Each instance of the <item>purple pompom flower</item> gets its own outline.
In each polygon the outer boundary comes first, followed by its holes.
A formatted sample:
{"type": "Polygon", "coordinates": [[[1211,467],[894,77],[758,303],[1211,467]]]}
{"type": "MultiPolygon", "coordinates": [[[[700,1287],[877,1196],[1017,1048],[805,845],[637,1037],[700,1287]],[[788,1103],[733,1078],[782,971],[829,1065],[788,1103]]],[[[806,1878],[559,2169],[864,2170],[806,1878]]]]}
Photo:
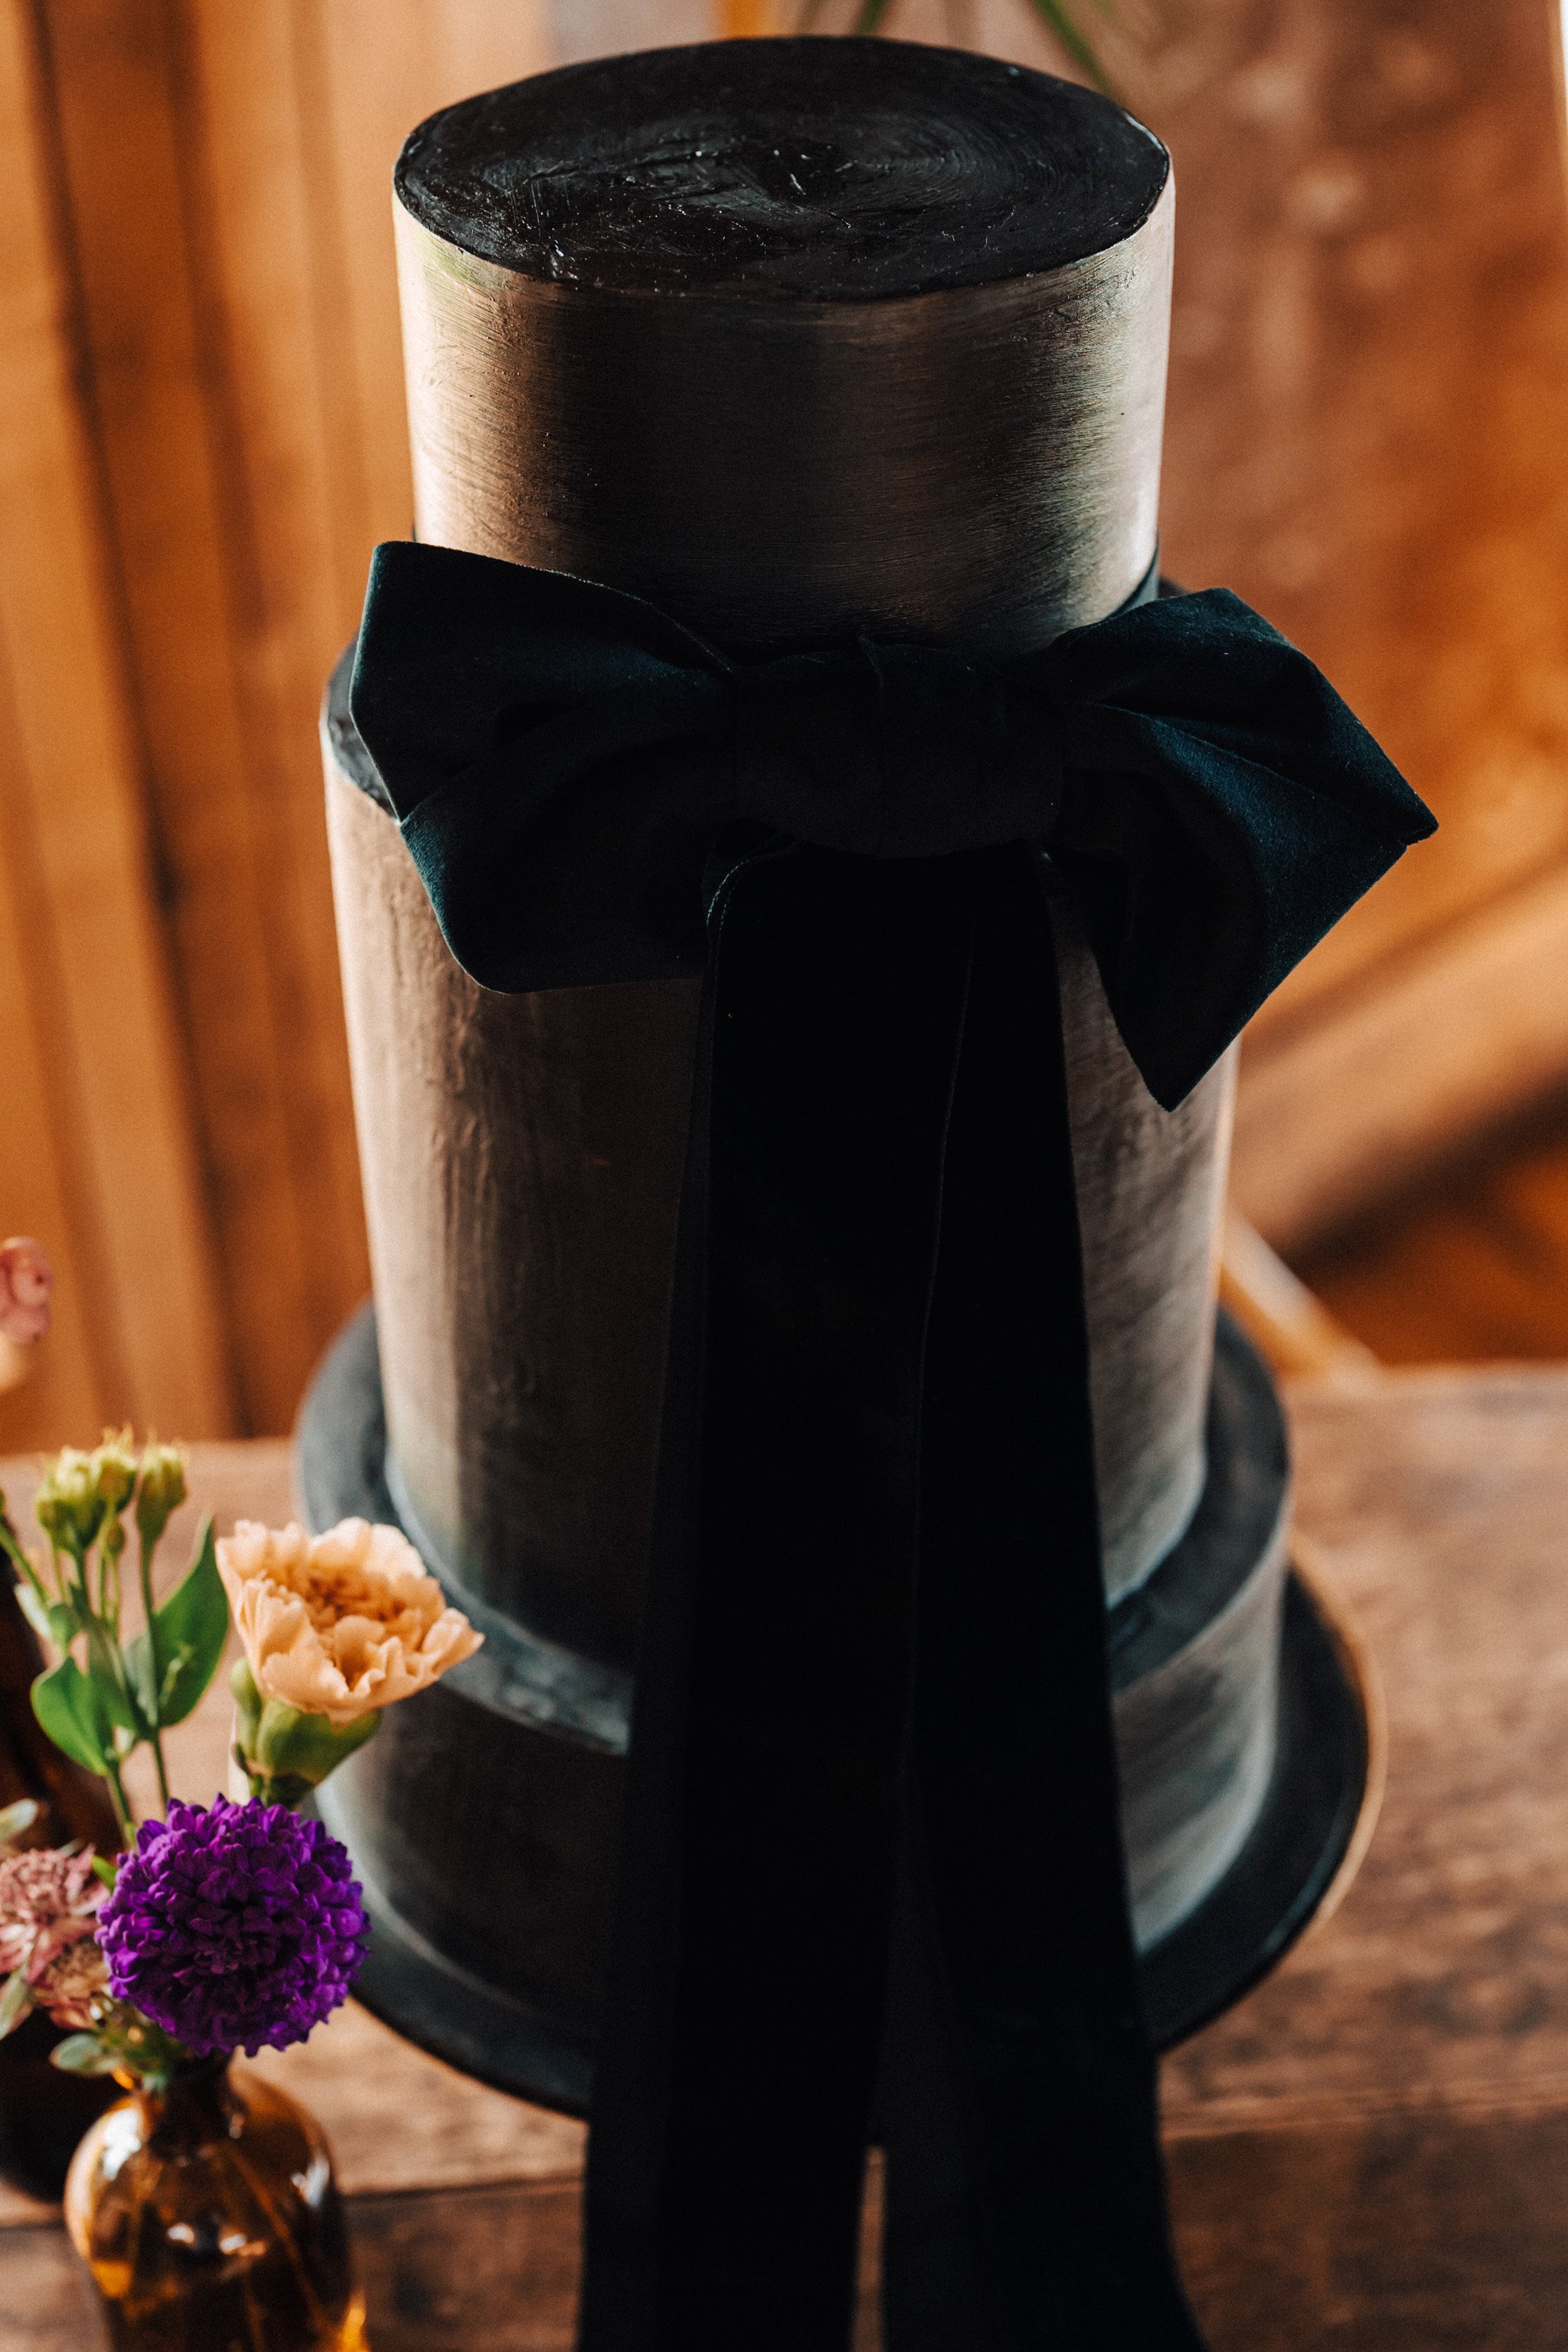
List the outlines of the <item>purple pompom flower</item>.
{"type": "Polygon", "coordinates": [[[346,1849],[318,1822],[296,1816],[280,1804],[233,1804],[219,1795],[210,1810],[174,1801],[166,1822],[148,1822],[139,1830],[135,1849],[120,1863],[115,1886],[98,1915],[99,1939],[108,1961],[110,1990],[195,2053],[211,2057],[241,2046],[252,2056],[263,2043],[280,2048],[303,2039],[345,1999],[363,1957],[370,1931],[346,1849]]]}

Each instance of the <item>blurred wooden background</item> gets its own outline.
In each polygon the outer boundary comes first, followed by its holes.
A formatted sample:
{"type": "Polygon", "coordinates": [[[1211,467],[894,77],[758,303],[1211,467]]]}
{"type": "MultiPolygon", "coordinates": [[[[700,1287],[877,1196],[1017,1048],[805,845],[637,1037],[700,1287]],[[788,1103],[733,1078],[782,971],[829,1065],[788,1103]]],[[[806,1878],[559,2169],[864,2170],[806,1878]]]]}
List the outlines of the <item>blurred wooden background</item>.
{"type": "MultiPolygon", "coordinates": [[[[0,1397],[0,1450],[91,1437],[110,1416],[188,1437],[286,1429],[314,1359],[367,1286],[313,731],[323,677],[354,624],[369,549],[409,522],[387,174],[405,131],[439,103],[578,54],[770,26],[767,0],[0,0],[0,1229],[41,1235],[60,1272],[57,1324],[25,1384],[0,1397]]],[[[1280,992],[1249,1039],[1237,1132],[1237,1195],[1267,1235],[1310,1264],[1436,1164],[1568,1087],[1568,228],[1561,159],[1554,0],[1127,0],[1110,55],[1126,96],[1176,152],[1180,258],[1164,500],[1167,566],[1181,579],[1234,584],[1321,661],[1436,809],[1444,824],[1280,992]]],[[[1061,65],[1023,0],[975,0],[953,21],[936,0],[907,0],[887,26],[1061,65]]]]}

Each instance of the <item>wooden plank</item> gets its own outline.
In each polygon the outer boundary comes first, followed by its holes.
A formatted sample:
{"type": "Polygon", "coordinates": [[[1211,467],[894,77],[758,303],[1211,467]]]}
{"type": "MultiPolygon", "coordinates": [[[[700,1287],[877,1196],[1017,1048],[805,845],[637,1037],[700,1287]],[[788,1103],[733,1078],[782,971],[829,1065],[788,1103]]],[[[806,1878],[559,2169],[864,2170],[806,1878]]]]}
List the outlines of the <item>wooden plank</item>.
{"type": "Polygon", "coordinates": [[[1266,1006],[1248,1039],[1238,1112],[1237,1185],[1244,1211],[1274,1243],[1295,1246],[1405,1183],[1413,1172],[1568,1075],[1568,1000],[1562,946],[1568,918],[1568,593],[1559,555],[1568,519],[1568,262],[1554,10],[1536,0],[1507,0],[1483,16],[1458,0],[1434,0],[1415,18],[1394,0],[1271,0],[1260,10],[1168,13],[1155,33],[1104,34],[1132,103],[1173,145],[1180,195],[1163,518],[1165,562],[1185,582],[1230,583],[1314,655],[1433,805],[1443,825],[1363,901],[1266,1006]]]}
{"type": "Polygon", "coordinates": [[[1274,1001],[1265,1024],[1337,1015],[1332,991],[1372,987],[1382,964],[1505,890],[1522,886],[1568,849],[1568,593],[1560,556],[1568,518],[1568,232],[1562,160],[1556,12],[1542,0],[1505,0],[1481,13],[1463,0],[1428,0],[1415,16],[1397,0],[1268,0],[1261,9],[1172,14],[1129,74],[1130,93],[1173,147],[1181,197],[1164,515],[1166,559],[1179,578],[1236,586],[1319,660],[1438,812],[1443,832],[1404,861],[1274,1001]]]}
{"type": "Polygon", "coordinates": [[[1441,1181],[1405,1199],[1299,1262],[1315,1292],[1388,1363],[1568,1357],[1568,1101],[1560,1097],[1542,1116],[1500,1133],[1469,1161],[1447,1169],[1441,1181]]]}
{"type": "Polygon", "coordinates": [[[554,59],[562,63],[632,50],[714,38],[720,30],[719,0],[549,0],[554,59]]]}
{"type": "MultiPolygon", "coordinates": [[[[210,205],[202,180],[204,120],[164,0],[51,0],[48,15],[62,140],[98,407],[155,805],[170,875],[170,920],[220,1233],[231,1339],[246,1425],[285,1427],[317,1348],[310,1281],[316,1256],[304,1176],[322,1160],[300,1122],[314,1108],[305,1079],[318,1022],[289,985],[289,941],[300,918],[289,885],[296,864],[291,828],[277,810],[276,719],[244,657],[266,625],[251,572],[246,487],[237,462],[223,297],[208,266],[210,205]]],[[[331,1264],[338,1236],[323,1219],[324,1260],[331,1264]]]]}
{"type": "MultiPolygon", "coordinates": [[[[368,2335],[377,2352],[446,2352],[482,2343],[488,2352],[573,2352],[580,2253],[580,2195],[575,2182],[552,2182],[526,2189],[489,2189],[355,2199],[349,2209],[358,2273],[366,2294],[368,2335]]],[[[8,2235],[0,2262],[0,2321],[8,2352],[77,2352],[98,2323],[96,2296],[62,2230],[37,2225],[8,2235]]],[[[878,2352],[877,2273],[869,2262],[863,2266],[860,2312],[850,2352],[878,2352]]]]}
{"type": "MultiPolygon", "coordinates": [[[[558,38],[552,9],[542,0],[532,0],[523,8],[498,5],[498,0],[421,0],[437,67],[431,105],[446,104],[549,68],[558,60],[558,38]]],[[[389,121],[387,129],[400,142],[414,126],[406,121],[400,130],[389,121]]],[[[390,199],[385,219],[390,222],[390,199]]]]}
{"type": "MultiPolygon", "coordinates": [[[[453,2346],[483,2343],[489,2352],[572,2352],[580,2257],[580,2201],[574,2185],[552,2184],[525,2193],[484,2190],[356,2202],[352,2210],[356,2252],[367,2295],[369,2332],[377,2352],[450,2352],[453,2346]]],[[[873,2192],[862,2247],[860,2299],[849,2352],[879,2352],[881,2339],[875,2242],[879,2208],[873,2192]]],[[[745,2341],[744,2314],[737,2314],[736,2346],[745,2341]]]]}
{"type": "Polygon", "coordinates": [[[1169,2068],[1168,2117],[1179,2135],[1420,2111],[1554,2113],[1568,2103],[1568,1973],[1563,1966],[1568,1904],[1568,1790],[1560,1768],[1568,1735],[1568,1560],[1561,1534],[1568,1508],[1568,1370],[1406,1371],[1356,1393],[1303,1388],[1290,1391],[1301,1519],[1380,1664],[1388,1716],[1388,1780],[1377,1836],[1349,1900],[1244,2005],[1178,2053],[1169,2068]]]}
{"type": "Polygon", "coordinates": [[[481,2343],[493,2352],[572,2352],[579,2261],[580,2200],[575,2184],[563,2182],[520,2198],[515,2192],[483,2190],[394,2200],[374,2199],[353,2207],[355,2252],[366,2294],[368,2331],[377,2352],[447,2352],[454,2346],[481,2343]]]}
{"type": "Polygon", "coordinates": [[[1532,887],[1504,894],[1467,922],[1407,957],[1381,966],[1376,985],[1346,990],[1328,1017],[1285,1030],[1250,1032],[1244,1049],[1234,1146],[1233,1187],[1240,1209],[1277,1248],[1299,1252],[1369,1206],[1396,1192],[1470,1139],[1568,1082],[1568,866],[1559,866],[1532,887]]]}
{"type": "Polygon", "coordinates": [[[316,219],[305,137],[312,117],[301,96],[316,79],[299,11],[283,0],[264,0],[241,11],[195,0],[181,7],[189,109],[199,126],[196,265],[220,327],[216,388],[226,425],[226,482],[232,514],[226,553],[241,590],[236,654],[260,803],[258,819],[274,977],[275,1047],[287,1070],[283,1104],[291,1188],[301,1235],[302,1282],[288,1364],[273,1367],[274,1402],[264,1427],[286,1427],[314,1359],[368,1283],[321,801],[316,719],[324,681],[357,613],[364,562],[357,417],[333,389],[347,378],[346,354],[326,337],[323,322],[336,314],[329,269],[334,251],[330,215],[316,219]]]}
{"type": "MultiPolygon", "coordinates": [[[[408,535],[412,511],[392,222],[391,173],[403,141],[424,116],[459,97],[541,70],[553,61],[552,26],[545,5],[498,6],[495,0],[418,0],[391,19],[376,0],[310,0],[300,17],[311,26],[311,53],[320,64],[301,88],[309,121],[307,156],[312,214],[323,276],[330,276],[333,299],[319,311],[324,344],[331,341],[341,383],[351,402],[353,437],[360,464],[362,511],[341,550],[345,622],[357,620],[370,548],[379,539],[408,535]]],[[[333,446],[334,469],[349,453],[333,446]]]]}
{"type": "Polygon", "coordinates": [[[8,2352],[79,2352],[101,2334],[100,2306],[88,2273],[77,2258],[58,2223],[38,2223],[7,2235],[0,2254],[0,2327],[8,2352]]]}
{"type": "MultiPolygon", "coordinates": [[[[368,2333],[376,2352],[455,2352],[455,2347],[483,2343],[489,2352],[571,2352],[578,2258],[578,2197],[574,2184],[559,2184],[522,2196],[505,2190],[368,2199],[350,2209],[359,2275],[367,2291],[368,2333]]],[[[0,2326],[8,2352],[76,2352],[100,2329],[98,2297],[61,2229],[37,2225],[7,2237],[0,2267],[0,2326]]]]}
{"type": "Polygon", "coordinates": [[[65,1088],[58,1081],[58,997],[47,984],[51,945],[47,908],[34,859],[31,832],[15,791],[21,766],[7,674],[0,664],[0,1036],[4,1036],[5,1115],[0,1118],[0,1217],[7,1230],[46,1235],[57,1276],[53,1328],[42,1342],[12,1350],[7,1362],[17,1383],[0,1391],[0,1447],[10,1453],[68,1432],[89,1435],[103,1423],[110,1391],[97,1349],[98,1330],[87,1308],[97,1289],[89,1208],[73,1197],[69,1180],[77,1168],[65,1088]],[[88,1233],[87,1246],[78,1249],[78,1227],[88,1233]]]}
{"type": "Polygon", "coordinates": [[[0,642],[9,671],[16,756],[5,781],[13,829],[26,829],[35,894],[34,976],[51,991],[50,1089],[67,1099],[79,1213],[73,1242],[93,1289],[84,1307],[95,1325],[108,1410],[199,1433],[222,1431],[232,1412],[206,1213],[186,1097],[184,1057],[158,939],[135,740],[105,562],[102,509],[76,388],[68,281],[57,236],[54,168],[31,11],[16,0],[0,7],[0,187],[8,231],[0,262],[0,642]],[[37,941],[47,925],[47,961],[37,941]]]}
{"type": "Polygon", "coordinates": [[[272,0],[243,12],[197,0],[47,0],[55,87],[135,667],[169,874],[173,940],[200,1089],[245,1419],[251,1427],[285,1427],[316,1355],[368,1283],[327,877],[314,720],[324,677],[355,616],[371,543],[407,527],[406,472],[386,188],[391,156],[406,128],[478,68],[540,63],[537,12],[434,1],[397,15],[326,0],[272,0]]]}
{"type": "Polygon", "coordinates": [[[1561,1535],[1568,1503],[1568,1371],[1405,1374],[1355,1398],[1304,1389],[1292,1398],[1303,1516],[1381,1664],[1388,1710],[1389,1776],[1380,1830],[1344,1907],[1252,1996],[1167,2064],[1166,2116],[1179,2236],[1215,2352],[1303,2352],[1329,2342],[1352,2352],[1515,2352],[1568,2343],[1559,2178],[1568,2146],[1568,1801],[1560,1764],[1568,1738],[1568,1567],[1561,1535]]]}
{"type": "Polygon", "coordinates": [[[254,901],[265,915],[269,1032],[234,1056],[240,1078],[285,1070],[272,1121],[271,1161],[284,1161],[294,1230],[268,1327],[257,1320],[248,1284],[236,1286],[235,1314],[253,1373],[252,1426],[285,1426],[313,1360],[369,1282],[327,870],[314,721],[325,677],[356,619],[371,546],[408,528],[407,467],[389,219],[391,163],[408,128],[479,71],[525,72],[542,61],[537,11],[424,2],[394,14],[351,0],[265,0],[239,12],[216,0],[180,0],[173,133],[184,142],[185,224],[195,284],[202,383],[217,446],[223,511],[202,525],[208,558],[221,562],[228,587],[234,694],[248,764],[254,901]]]}
{"type": "Polygon", "coordinates": [[[1172,2187],[1184,2278],[1214,2352],[1561,2352],[1568,2344],[1568,2244],[1563,2229],[1561,2185],[1568,2158],[1568,2114],[1528,2117],[1383,2116],[1352,2133],[1339,2122],[1286,2132],[1267,2129],[1179,2143],[1172,2151],[1172,2187]]]}

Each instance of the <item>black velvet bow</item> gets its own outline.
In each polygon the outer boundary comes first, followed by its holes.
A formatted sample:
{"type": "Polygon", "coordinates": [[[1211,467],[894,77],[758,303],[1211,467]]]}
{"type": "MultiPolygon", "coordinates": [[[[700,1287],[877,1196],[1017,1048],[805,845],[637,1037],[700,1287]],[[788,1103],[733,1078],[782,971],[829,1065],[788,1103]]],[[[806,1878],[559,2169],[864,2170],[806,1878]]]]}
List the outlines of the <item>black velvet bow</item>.
{"type": "Polygon", "coordinates": [[[590,2153],[584,2352],[845,2352],[866,2145],[887,2147],[886,2340],[892,2352],[1188,2352],[1198,2341],[1167,2247],[1151,2060],[1138,2015],[1110,1735],[1081,1268],[1048,900],[1065,888],[1081,909],[1120,1032],[1159,1102],[1179,1103],[1280,979],[1432,819],[1314,667],[1226,591],[1142,603],[1000,669],[942,647],[866,643],[735,663],[641,601],[592,584],[431,547],[387,545],[374,558],[351,702],[455,957],[487,987],[530,990],[702,973],[702,1010],[619,1889],[590,2153]]]}

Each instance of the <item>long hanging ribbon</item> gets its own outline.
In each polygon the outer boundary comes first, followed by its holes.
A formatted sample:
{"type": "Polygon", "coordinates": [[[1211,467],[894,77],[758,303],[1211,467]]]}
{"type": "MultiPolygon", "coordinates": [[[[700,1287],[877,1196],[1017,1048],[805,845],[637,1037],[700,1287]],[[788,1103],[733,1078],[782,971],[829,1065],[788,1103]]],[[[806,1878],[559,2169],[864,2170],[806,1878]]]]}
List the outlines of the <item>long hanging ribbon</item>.
{"type": "Polygon", "coordinates": [[[702,974],[700,1042],[610,1977],[591,2133],[582,2352],[846,2352],[866,2146],[887,2145],[887,2352],[1192,2352],[1200,2344],[1168,2247],[1152,2063],[1138,2011],[1109,1704],[1082,1281],[1048,895],[1077,898],[1121,1034],[1155,1097],[1173,1108],[1295,962],[1433,820],[1314,667],[1226,591],[1142,603],[999,670],[942,647],[866,643],[737,664],[643,602],[590,583],[439,549],[393,543],[374,556],[351,702],[455,957],[484,986],[515,991],[702,974]]]}

